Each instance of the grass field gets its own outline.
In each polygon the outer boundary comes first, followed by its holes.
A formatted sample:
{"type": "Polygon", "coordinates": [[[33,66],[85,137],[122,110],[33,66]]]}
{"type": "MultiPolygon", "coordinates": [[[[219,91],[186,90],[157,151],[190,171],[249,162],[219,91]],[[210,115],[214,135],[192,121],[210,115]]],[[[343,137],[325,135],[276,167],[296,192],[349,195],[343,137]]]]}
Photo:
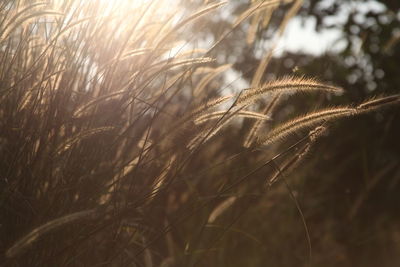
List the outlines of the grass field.
{"type": "Polygon", "coordinates": [[[295,224],[304,233],[298,250],[281,259],[282,266],[311,262],[313,250],[307,224],[298,202],[285,177],[292,170],[302,168],[320,138],[338,138],[327,134],[332,122],[357,119],[361,115],[398,104],[400,95],[383,96],[360,103],[317,109],[311,106],[308,112],[280,121],[276,115],[285,95],[310,94],[340,95],[344,89],[311,77],[293,75],[265,81],[263,76],[272,52],[267,50],[250,83],[251,87],[238,91],[229,91],[222,75],[232,66],[213,57],[213,50],[236,28],[245,23],[249,24],[246,43],[254,43],[256,27],[268,23],[268,14],[285,4],[288,12],[275,32],[279,35],[286,23],[296,12],[302,1],[284,4],[279,1],[255,1],[234,19],[230,29],[210,46],[198,48],[194,45],[197,37],[191,26],[230,4],[225,2],[199,3],[189,10],[160,0],[130,3],[126,1],[56,1],[44,2],[7,0],[0,3],[0,107],[1,261],[6,266],[264,266],[260,254],[277,255],[274,245],[281,241],[270,238],[261,230],[270,227],[282,234],[278,239],[290,241],[290,225],[295,224]],[[257,212],[279,205],[281,197],[288,197],[294,205],[286,214],[275,214],[275,218],[257,217],[257,212]],[[292,224],[273,225],[280,217],[294,219],[292,224]],[[235,225],[244,218],[245,222],[239,228],[235,225]]]}

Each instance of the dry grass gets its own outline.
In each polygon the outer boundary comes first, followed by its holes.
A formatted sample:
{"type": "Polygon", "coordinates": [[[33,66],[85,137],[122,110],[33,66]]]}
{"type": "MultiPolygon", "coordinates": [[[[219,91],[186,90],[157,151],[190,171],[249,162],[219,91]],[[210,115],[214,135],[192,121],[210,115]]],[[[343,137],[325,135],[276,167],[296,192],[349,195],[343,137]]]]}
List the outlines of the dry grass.
{"type": "MultiPolygon", "coordinates": [[[[204,16],[210,16],[226,2],[200,6],[198,11],[188,15],[176,9],[167,11],[162,1],[151,1],[139,6],[117,5],[106,8],[104,1],[55,1],[51,3],[34,3],[22,1],[3,1],[0,5],[0,132],[1,217],[1,249],[6,266],[159,266],[192,266],[204,260],[203,254],[211,251],[218,238],[210,240],[206,233],[207,222],[217,224],[225,212],[242,200],[241,195],[250,193],[254,188],[244,184],[257,172],[262,172],[272,161],[264,159],[272,155],[290,157],[280,170],[287,171],[301,159],[319,135],[320,125],[348,116],[379,109],[383,106],[399,102],[399,95],[380,98],[365,102],[356,107],[341,107],[315,111],[274,127],[265,134],[261,126],[274,118],[274,109],[282,94],[302,91],[335,93],[342,89],[303,77],[286,77],[259,85],[268,60],[268,54],[258,68],[252,83],[254,87],[232,95],[210,97],[207,85],[232,65],[216,67],[209,50],[183,49],[176,46],[179,40],[189,47],[193,44],[185,27],[204,16]],[[282,153],[272,149],[264,156],[261,168],[257,163],[233,174],[225,170],[234,169],[236,157],[250,155],[266,144],[271,145],[300,131],[316,129],[282,153]],[[226,138],[239,117],[257,119],[256,123],[247,130],[246,148],[241,147],[241,140],[235,142],[235,150],[225,144],[226,138]],[[257,111],[259,101],[268,102],[263,110],[257,111]],[[229,105],[226,110],[217,110],[219,105],[229,105]]],[[[274,12],[279,0],[252,5],[238,17],[232,28],[261,12],[274,12]]],[[[263,181],[252,181],[258,188],[267,180],[272,185],[281,173],[264,171],[268,177],[263,181]]],[[[222,253],[210,253],[207,262],[216,266],[222,253]]],[[[254,42],[254,25],[267,22],[254,18],[248,43],[254,42]]],[[[235,219],[231,219],[219,233],[223,235],[235,219]]],[[[297,0],[292,10],[299,9],[297,0]]]]}

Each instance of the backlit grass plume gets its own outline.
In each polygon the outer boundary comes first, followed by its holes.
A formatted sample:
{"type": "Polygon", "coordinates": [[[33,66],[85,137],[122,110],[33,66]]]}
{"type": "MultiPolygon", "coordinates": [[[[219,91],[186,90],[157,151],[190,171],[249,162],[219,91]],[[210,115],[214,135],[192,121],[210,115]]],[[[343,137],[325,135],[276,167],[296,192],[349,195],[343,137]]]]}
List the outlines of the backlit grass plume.
{"type": "Polygon", "coordinates": [[[302,77],[298,78],[294,77],[284,77],[284,78],[268,82],[257,88],[246,89],[246,92],[241,95],[238,101],[238,104],[255,101],[255,100],[260,98],[266,94],[278,94],[282,93],[287,94],[296,92],[323,91],[334,93],[342,93],[343,89],[342,88],[329,85],[319,82],[316,80],[302,77]]]}

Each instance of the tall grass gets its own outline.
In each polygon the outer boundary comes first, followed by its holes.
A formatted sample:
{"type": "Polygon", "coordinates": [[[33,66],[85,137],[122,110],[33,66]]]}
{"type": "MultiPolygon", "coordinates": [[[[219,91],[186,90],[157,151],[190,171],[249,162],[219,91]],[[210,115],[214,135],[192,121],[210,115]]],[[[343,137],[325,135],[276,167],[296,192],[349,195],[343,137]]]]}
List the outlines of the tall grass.
{"type": "MultiPolygon", "coordinates": [[[[210,16],[227,3],[203,3],[193,14],[186,14],[183,8],[174,8],[162,1],[149,1],[139,5],[121,1],[58,1],[42,2],[9,0],[0,3],[0,115],[1,241],[2,261],[9,266],[221,266],[230,243],[220,241],[244,213],[246,206],[258,203],[253,193],[279,180],[280,175],[303,159],[329,122],[375,110],[399,102],[399,95],[378,98],[355,106],[335,107],[309,113],[283,123],[270,122],[274,117],[274,108],[284,94],[307,93],[336,93],[342,89],[303,77],[286,77],[273,81],[261,82],[270,55],[269,51],[255,73],[251,88],[229,95],[219,95],[209,83],[218,83],[218,88],[227,87],[216,77],[232,66],[219,66],[210,55],[221,40],[204,50],[194,49],[193,34],[188,31],[190,24],[205,16],[210,16]],[[249,120],[256,121],[240,139],[228,142],[240,124],[249,120]],[[272,163],[280,157],[287,161],[277,172],[272,163]],[[304,136],[293,141],[288,136],[304,136]],[[260,101],[265,107],[260,112],[260,101]]],[[[260,12],[272,13],[281,3],[277,1],[263,2],[254,1],[233,24],[233,28],[253,17],[248,43],[254,40],[254,26],[259,23],[267,25],[268,20],[259,20],[260,12]]],[[[289,13],[293,17],[300,1],[295,1],[289,13]]]]}

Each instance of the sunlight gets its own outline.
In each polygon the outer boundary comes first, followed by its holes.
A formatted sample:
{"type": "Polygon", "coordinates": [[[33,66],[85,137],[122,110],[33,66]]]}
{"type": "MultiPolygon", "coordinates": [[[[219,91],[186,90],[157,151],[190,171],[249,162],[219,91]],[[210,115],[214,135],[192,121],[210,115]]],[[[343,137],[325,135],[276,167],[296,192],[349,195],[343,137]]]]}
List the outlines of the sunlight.
{"type": "Polygon", "coordinates": [[[177,6],[177,1],[173,0],[99,0],[100,4],[102,5],[103,15],[122,15],[130,13],[130,15],[135,14],[142,16],[141,19],[145,20],[155,16],[161,16],[170,15],[172,11],[176,12],[177,6]]]}
{"type": "MultiPolygon", "coordinates": [[[[143,46],[147,48],[153,46],[183,18],[185,9],[179,7],[180,0],[83,0],[72,0],[68,1],[60,0],[52,0],[53,9],[65,14],[64,25],[72,24],[78,21],[88,20],[93,27],[100,27],[99,29],[112,31],[114,38],[122,40],[126,34],[130,35],[129,40],[138,40],[140,35],[141,41],[136,43],[135,48],[139,50],[143,46]]],[[[99,42],[103,41],[101,35],[99,40],[92,39],[92,41],[99,42]]],[[[171,48],[175,46],[173,42],[168,42],[171,48]]],[[[175,38],[171,34],[170,38],[175,38]]]]}
{"type": "Polygon", "coordinates": [[[127,19],[123,22],[133,21],[135,19],[142,23],[152,21],[150,22],[161,21],[167,17],[179,15],[182,9],[179,7],[178,0],[84,0],[86,1],[78,0],[72,0],[68,1],[60,0],[53,0],[52,2],[56,10],[61,10],[65,7],[70,5],[71,14],[66,14],[76,18],[84,16],[84,14],[88,14],[92,15],[95,14],[98,16],[114,18],[122,18],[127,19]]]}
{"type": "MultiPolygon", "coordinates": [[[[180,20],[183,14],[183,9],[179,8],[178,0],[94,0],[85,2],[84,0],[84,4],[89,6],[88,13],[93,12],[92,7],[95,9],[99,17],[108,17],[107,25],[114,25],[118,26],[118,33],[124,34],[124,32],[131,28],[142,29],[141,31],[146,34],[152,30],[152,28],[161,28],[161,32],[159,34],[169,29],[180,20]]],[[[76,2],[81,3],[79,0],[75,0],[76,2]]]]}

